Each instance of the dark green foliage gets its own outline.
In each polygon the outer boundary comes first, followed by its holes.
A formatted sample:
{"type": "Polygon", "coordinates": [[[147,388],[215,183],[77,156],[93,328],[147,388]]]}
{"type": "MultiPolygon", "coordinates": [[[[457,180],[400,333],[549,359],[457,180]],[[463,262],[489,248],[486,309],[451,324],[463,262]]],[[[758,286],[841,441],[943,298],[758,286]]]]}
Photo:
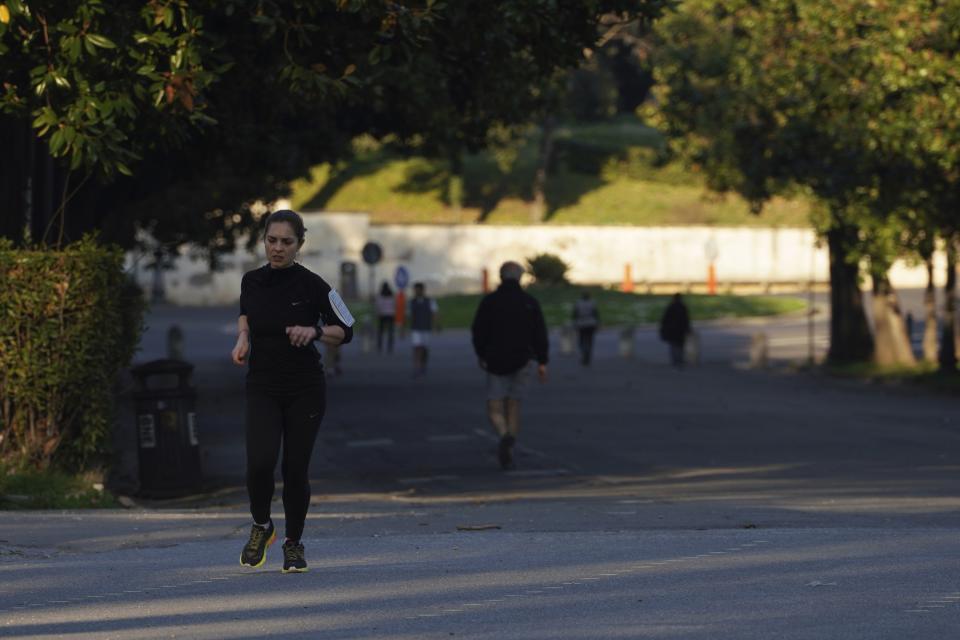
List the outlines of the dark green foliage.
{"type": "Polygon", "coordinates": [[[535,256],[528,259],[528,268],[538,284],[551,285],[568,284],[566,274],[569,269],[569,265],[558,256],[548,253],[544,253],[535,256]]]}
{"type": "Polygon", "coordinates": [[[130,362],[140,335],[144,304],[138,289],[130,284],[123,270],[123,252],[116,248],[99,246],[90,236],[60,251],[42,249],[14,250],[7,241],[0,245],[0,421],[0,457],[14,467],[46,468],[53,462],[65,468],[80,469],[102,460],[112,424],[113,383],[118,370],[130,362]]]}
{"type": "MultiPolygon", "coordinates": [[[[552,98],[548,88],[560,70],[576,68],[601,34],[648,22],[674,3],[670,0],[587,0],[557,4],[556,0],[464,1],[302,0],[295,2],[231,0],[80,0],[68,2],[9,2],[10,21],[0,27],[0,137],[19,141],[0,160],[0,203],[6,210],[0,233],[20,243],[27,217],[34,223],[34,242],[50,227],[58,232],[49,237],[78,238],[89,229],[102,229],[106,240],[132,246],[137,228],[148,231],[156,241],[172,248],[190,242],[214,255],[227,251],[257,223],[250,204],[285,196],[291,179],[305,175],[313,165],[350,156],[349,140],[364,132],[448,161],[490,143],[490,131],[528,124],[552,98]],[[39,185],[45,175],[47,188],[34,195],[31,216],[26,216],[23,195],[27,184],[39,185]],[[65,216],[60,197],[75,192],[65,216]]],[[[449,201],[456,202],[459,172],[453,167],[449,201]]]]}

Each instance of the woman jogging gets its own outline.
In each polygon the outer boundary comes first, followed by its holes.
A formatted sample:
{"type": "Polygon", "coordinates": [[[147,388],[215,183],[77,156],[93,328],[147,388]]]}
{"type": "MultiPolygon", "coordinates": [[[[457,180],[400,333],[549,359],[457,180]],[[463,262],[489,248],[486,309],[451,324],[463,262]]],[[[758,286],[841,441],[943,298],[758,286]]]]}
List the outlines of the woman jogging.
{"type": "Polygon", "coordinates": [[[310,497],[308,469],[314,443],[325,411],[325,379],[315,341],[335,346],[351,341],[354,319],[338,294],[322,278],[293,261],[304,242],[305,228],[301,217],[293,211],[281,210],[268,215],[264,229],[264,243],[268,264],[246,273],[242,279],[237,341],[231,356],[238,366],[250,362],[246,380],[246,476],[253,524],[249,538],[241,553],[240,564],[257,568],[265,563],[267,549],[277,537],[270,510],[274,489],[274,470],[282,448],[283,503],[285,515],[286,539],[283,545],[283,573],[307,571],[301,538],[310,497]]]}

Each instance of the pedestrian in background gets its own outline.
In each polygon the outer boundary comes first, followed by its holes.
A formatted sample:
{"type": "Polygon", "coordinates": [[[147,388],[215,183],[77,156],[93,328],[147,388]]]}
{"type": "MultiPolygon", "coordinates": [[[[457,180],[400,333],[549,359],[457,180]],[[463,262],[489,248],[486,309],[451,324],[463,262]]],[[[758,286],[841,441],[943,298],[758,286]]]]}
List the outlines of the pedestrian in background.
{"type": "Polygon", "coordinates": [[[599,311],[589,292],[584,290],[580,299],[574,303],[572,322],[578,333],[578,342],[581,358],[581,363],[584,367],[591,363],[594,338],[600,323],[599,311]]]}
{"type": "Polygon", "coordinates": [[[414,377],[422,376],[426,373],[429,351],[430,334],[434,331],[439,329],[439,307],[435,300],[425,295],[425,285],[421,282],[416,282],[414,286],[414,296],[410,302],[408,316],[410,320],[411,342],[413,347],[414,377]]]}
{"type": "Polygon", "coordinates": [[[396,304],[393,292],[387,281],[383,281],[378,295],[375,302],[376,310],[378,317],[378,327],[377,346],[378,352],[383,352],[385,339],[386,336],[386,348],[388,353],[392,353],[394,342],[394,329],[396,309],[396,304]]]}
{"type": "Polygon", "coordinates": [[[354,320],[339,294],[320,277],[294,261],[304,242],[305,229],[301,217],[293,211],[280,210],[267,217],[264,230],[264,243],[268,264],[244,274],[241,284],[238,338],[231,355],[234,363],[249,366],[246,378],[246,480],[253,523],[248,540],[241,552],[240,565],[257,568],[265,562],[267,548],[276,540],[276,531],[271,516],[275,468],[282,448],[283,504],[287,537],[283,545],[283,573],[307,571],[301,538],[310,501],[309,461],[326,407],[326,383],[315,341],[335,347],[351,341],[354,320]]]}
{"type": "Polygon", "coordinates": [[[500,269],[501,286],[481,300],[472,324],[472,341],[479,365],[487,374],[487,401],[489,421],[499,436],[498,457],[501,469],[513,468],[513,451],[520,428],[520,406],[530,375],[530,362],[535,359],[540,382],[546,382],[549,344],[545,320],[540,306],[536,299],[521,288],[520,279],[525,270],[517,262],[505,262],[500,269]]]}
{"type": "Polygon", "coordinates": [[[678,368],[682,368],[684,364],[684,350],[686,341],[691,331],[691,325],[687,308],[683,301],[680,293],[676,293],[670,303],[665,310],[661,319],[659,331],[661,339],[668,343],[670,352],[671,363],[678,368]]]}

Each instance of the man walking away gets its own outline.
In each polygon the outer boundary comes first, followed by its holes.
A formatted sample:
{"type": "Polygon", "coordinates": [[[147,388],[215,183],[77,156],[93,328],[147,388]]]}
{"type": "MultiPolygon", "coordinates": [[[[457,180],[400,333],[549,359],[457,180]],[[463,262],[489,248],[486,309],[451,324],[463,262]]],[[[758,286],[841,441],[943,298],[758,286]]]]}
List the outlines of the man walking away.
{"type": "Polygon", "coordinates": [[[503,469],[513,468],[513,450],[520,427],[520,403],[530,375],[530,360],[538,362],[538,375],[541,382],[546,381],[548,356],[548,335],[541,307],[535,298],[524,291],[519,282],[524,270],[517,262],[505,262],[500,269],[501,286],[481,300],[472,324],[472,342],[481,368],[487,372],[488,418],[500,438],[498,453],[499,463],[503,469]]]}
{"type": "Polygon", "coordinates": [[[674,366],[682,369],[684,362],[684,348],[687,337],[690,333],[691,327],[688,311],[680,294],[676,293],[664,312],[660,325],[660,338],[669,344],[671,361],[674,366]]]}
{"type": "Polygon", "coordinates": [[[425,285],[421,282],[416,282],[414,286],[414,296],[410,303],[410,312],[411,342],[413,346],[414,377],[425,374],[428,356],[430,333],[438,327],[438,317],[439,309],[436,301],[425,296],[425,285]]]}
{"type": "Polygon", "coordinates": [[[584,291],[580,299],[575,302],[573,310],[573,324],[578,332],[578,339],[581,361],[582,366],[588,366],[591,361],[594,338],[599,325],[599,313],[596,303],[592,300],[589,291],[584,291]]]}

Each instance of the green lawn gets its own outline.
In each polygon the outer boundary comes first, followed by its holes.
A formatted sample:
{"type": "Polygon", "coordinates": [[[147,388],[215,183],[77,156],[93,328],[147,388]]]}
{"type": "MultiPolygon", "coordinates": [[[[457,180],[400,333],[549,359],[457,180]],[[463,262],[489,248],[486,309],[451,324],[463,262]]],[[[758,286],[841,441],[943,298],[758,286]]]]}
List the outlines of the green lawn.
{"type": "MultiPolygon", "coordinates": [[[[559,327],[569,322],[574,302],[584,290],[588,290],[597,303],[603,326],[620,326],[658,322],[671,296],[625,293],[618,290],[592,286],[534,286],[526,289],[540,301],[549,327],[559,327]]],[[[692,294],[683,296],[694,322],[711,319],[775,315],[799,311],[806,308],[806,302],[800,298],[771,296],[705,295],[692,294]]],[[[459,294],[438,297],[442,326],[446,328],[464,328],[469,327],[482,294],[459,294]]],[[[361,321],[371,319],[369,304],[353,304],[355,314],[361,321]]]]}
{"type": "Polygon", "coordinates": [[[95,488],[95,484],[102,486],[102,475],[97,473],[88,473],[73,475],[55,470],[40,471],[30,470],[13,470],[0,465],[0,510],[9,509],[63,509],[86,508],[109,508],[119,506],[114,497],[106,490],[95,488]]]}
{"type": "MultiPolygon", "coordinates": [[[[642,225],[809,226],[809,209],[806,201],[773,200],[761,215],[754,215],[742,198],[708,193],[699,174],[677,164],[660,163],[661,135],[632,117],[609,122],[561,127],[557,131],[555,161],[546,184],[547,224],[642,225]]],[[[374,223],[460,223],[529,224],[531,189],[536,166],[539,132],[532,130],[525,140],[513,146],[464,156],[462,184],[453,178],[446,161],[401,155],[369,139],[357,140],[355,160],[334,165],[315,166],[310,177],[292,183],[292,205],[296,210],[369,211],[374,223]],[[459,208],[450,205],[457,193],[462,194],[459,208]]]]}

